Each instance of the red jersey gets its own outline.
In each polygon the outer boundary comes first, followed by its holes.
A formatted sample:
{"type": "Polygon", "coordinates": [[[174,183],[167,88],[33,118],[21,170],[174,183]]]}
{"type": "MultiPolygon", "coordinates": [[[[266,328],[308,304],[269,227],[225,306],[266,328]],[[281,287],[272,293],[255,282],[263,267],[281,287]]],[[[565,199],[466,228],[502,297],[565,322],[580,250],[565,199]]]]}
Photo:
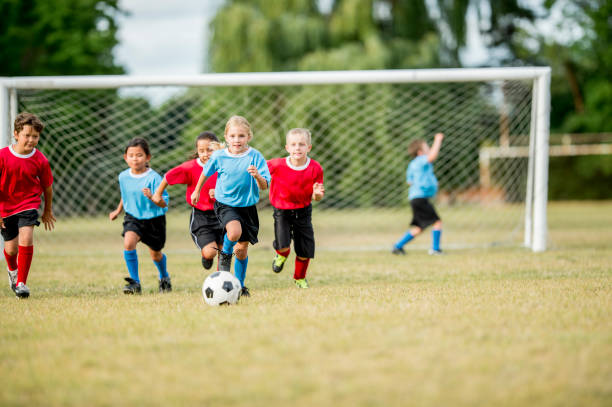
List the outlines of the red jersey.
{"type": "Polygon", "coordinates": [[[24,155],[16,153],[11,146],[0,149],[0,216],[4,218],[20,212],[33,209],[37,210],[41,204],[41,195],[44,189],[53,184],[53,178],[49,163],[46,157],[39,151],[35,148],[31,153],[24,155]]]}
{"type": "Polygon", "coordinates": [[[308,158],[305,165],[298,167],[291,165],[289,157],[272,159],[267,162],[270,173],[272,177],[269,196],[272,206],[278,209],[297,209],[305,207],[311,203],[314,183],[323,183],[323,170],[319,163],[312,159],[308,158]]]}
{"type": "MultiPolygon", "coordinates": [[[[172,169],[165,174],[165,178],[169,185],[180,184],[187,184],[186,196],[186,200],[191,206],[191,195],[194,191],[204,166],[198,157],[197,158],[186,162],[172,169]]],[[[209,190],[216,187],[217,173],[215,173],[205,181],[200,194],[200,199],[195,207],[201,211],[213,210],[215,199],[209,197],[209,190]]]]}

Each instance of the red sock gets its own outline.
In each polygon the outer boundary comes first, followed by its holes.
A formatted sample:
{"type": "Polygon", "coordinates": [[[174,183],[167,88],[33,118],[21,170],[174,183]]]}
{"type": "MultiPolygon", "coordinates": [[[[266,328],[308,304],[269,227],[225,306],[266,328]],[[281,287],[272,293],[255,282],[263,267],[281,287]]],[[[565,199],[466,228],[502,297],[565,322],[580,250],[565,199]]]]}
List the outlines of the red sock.
{"type": "Polygon", "coordinates": [[[29,271],[33,256],[33,246],[19,246],[18,257],[18,269],[17,284],[20,282],[26,283],[29,271]]]}
{"type": "Polygon", "coordinates": [[[291,250],[290,249],[289,247],[288,249],[285,249],[287,250],[280,252],[282,251],[276,250],[276,254],[277,253],[282,256],[287,257],[289,256],[291,250]]]}
{"type": "Polygon", "coordinates": [[[295,261],[295,265],[294,280],[303,279],[306,277],[306,273],[309,263],[310,259],[308,258],[304,260],[300,260],[297,256],[295,261]]]}
{"type": "Polygon", "coordinates": [[[4,249],[4,254],[9,270],[13,271],[17,269],[18,265],[17,264],[17,254],[10,256],[4,249]]]}

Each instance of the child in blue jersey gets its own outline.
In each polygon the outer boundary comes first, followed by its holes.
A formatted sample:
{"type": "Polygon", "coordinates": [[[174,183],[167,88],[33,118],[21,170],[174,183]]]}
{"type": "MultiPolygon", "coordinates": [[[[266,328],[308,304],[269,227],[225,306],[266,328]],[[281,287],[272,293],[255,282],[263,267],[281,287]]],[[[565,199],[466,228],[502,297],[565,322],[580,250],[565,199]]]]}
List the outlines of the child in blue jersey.
{"type": "Polygon", "coordinates": [[[159,292],[168,292],[172,290],[171,281],[167,269],[166,255],[162,253],[166,238],[166,220],[165,215],[169,201],[168,193],[164,192],[163,198],[167,206],[162,208],[154,204],[147,196],[151,196],[151,191],[155,191],[162,181],[162,177],[149,167],[151,156],[148,144],[143,138],[134,138],[128,144],[125,151],[124,158],[129,168],[120,173],[118,178],[121,194],[121,199],[116,209],[109,214],[110,221],[115,220],[124,208],[126,213],[123,221],[124,257],[129,275],[124,279],[128,282],[122,291],[126,294],[141,294],[141,286],[138,271],[138,258],[136,248],[137,243],[141,241],[149,247],[151,257],[159,272],[159,292]]]}
{"type": "Polygon", "coordinates": [[[224,133],[227,148],[215,151],[204,167],[195,189],[191,196],[192,205],[196,205],[200,196],[200,191],[206,179],[217,171],[218,176],[214,194],[216,200],[214,206],[215,213],[226,232],[224,236],[223,248],[219,255],[219,271],[230,271],[232,253],[236,254],[236,259],[234,271],[242,286],[241,295],[250,296],[249,290],[245,285],[245,280],[248,261],[248,245],[257,243],[258,239],[259,222],[256,205],[259,200],[259,191],[267,189],[271,178],[266,161],[261,153],[248,145],[253,137],[251,126],[245,118],[240,116],[232,116],[226,124],[224,133]]]}
{"type": "Polygon", "coordinates": [[[432,237],[432,247],[429,254],[442,254],[440,244],[442,229],[442,222],[435,209],[429,200],[436,195],[438,183],[433,170],[433,161],[438,157],[444,135],[438,132],[434,137],[434,141],[431,147],[423,140],[414,140],[409,146],[409,152],[414,158],[409,164],[407,171],[407,181],[410,185],[409,192],[409,198],[413,213],[410,230],[392,247],[392,254],[405,254],[403,246],[421,233],[429,226],[433,224],[432,237]]]}

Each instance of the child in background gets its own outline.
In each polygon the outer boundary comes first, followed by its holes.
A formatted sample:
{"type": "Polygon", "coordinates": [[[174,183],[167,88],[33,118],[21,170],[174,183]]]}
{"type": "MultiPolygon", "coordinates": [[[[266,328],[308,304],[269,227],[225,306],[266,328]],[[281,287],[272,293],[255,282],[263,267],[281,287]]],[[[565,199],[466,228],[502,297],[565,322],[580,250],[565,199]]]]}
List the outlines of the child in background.
{"type": "Polygon", "coordinates": [[[300,128],[290,129],[286,136],[286,147],[289,157],[277,158],[268,161],[268,165],[272,178],[270,190],[270,201],[274,209],[274,226],[275,238],[273,246],[277,253],[272,264],[273,271],[277,273],[281,271],[290,252],[290,243],[293,238],[296,257],[294,275],[295,285],[300,288],[309,288],[308,282],[305,278],[310,259],[314,258],[315,248],[314,233],[312,223],[312,200],[319,201],[324,197],[323,176],[323,170],[318,162],[307,157],[312,148],[310,132],[306,129],[300,128]]]}
{"type": "MultiPolygon", "coordinates": [[[[129,168],[120,173],[118,178],[121,194],[121,198],[117,208],[109,214],[110,221],[115,220],[124,208],[126,213],[123,221],[124,257],[129,275],[124,279],[128,282],[122,291],[126,294],[141,294],[141,287],[138,270],[138,257],[136,249],[137,242],[141,241],[149,247],[151,257],[159,273],[159,292],[170,292],[172,288],[170,277],[167,271],[167,262],[166,255],[162,253],[166,238],[166,221],[165,214],[168,207],[160,208],[147,197],[151,195],[151,190],[155,190],[162,181],[162,177],[149,167],[151,156],[148,143],[143,138],[134,138],[129,142],[124,154],[124,158],[129,168]]],[[[163,198],[167,207],[169,199],[167,192],[165,192],[163,198]]]]}
{"type": "Polygon", "coordinates": [[[438,183],[433,170],[433,162],[438,156],[444,135],[438,132],[434,137],[434,141],[431,147],[423,140],[414,140],[409,146],[409,153],[414,158],[410,163],[407,170],[407,181],[409,185],[409,197],[413,215],[410,230],[392,247],[392,254],[405,254],[403,246],[421,233],[424,229],[433,224],[432,237],[432,247],[429,254],[442,254],[440,244],[442,229],[442,223],[429,199],[435,196],[438,187],[438,183]]]}
{"type": "Polygon", "coordinates": [[[243,116],[232,116],[226,124],[224,134],[227,145],[226,149],[215,151],[204,167],[194,191],[191,196],[191,203],[195,206],[199,201],[201,189],[206,179],[217,172],[218,177],[214,193],[215,197],[214,210],[220,222],[226,231],[224,238],[222,250],[219,254],[219,271],[230,271],[232,252],[236,255],[235,267],[234,271],[242,286],[241,295],[249,296],[250,292],[245,285],[245,280],[248,261],[248,245],[258,243],[259,222],[256,204],[259,200],[259,190],[266,190],[270,181],[270,174],[263,155],[258,151],[248,145],[254,136],[249,122],[243,116]]]}
{"type": "MultiPolygon", "coordinates": [[[[223,238],[223,229],[214,212],[214,198],[210,196],[209,191],[215,188],[217,177],[216,173],[207,179],[203,186],[199,201],[192,209],[190,220],[190,230],[192,239],[201,252],[202,264],[205,269],[210,269],[214,259],[222,244],[223,238]]],[[[162,195],[168,185],[187,184],[186,199],[191,206],[191,196],[202,172],[204,166],[214,151],[218,150],[221,146],[217,137],[213,132],[205,131],[196,138],[196,151],[190,160],[172,169],[166,173],[161,183],[151,198],[154,203],[161,207],[165,207],[166,203],[162,195]]]]}
{"type": "Polygon", "coordinates": [[[32,113],[22,112],[14,120],[14,143],[0,150],[0,222],[1,234],[4,240],[4,255],[6,260],[10,287],[18,298],[27,298],[31,294],[26,284],[33,256],[33,240],[34,226],[39,226],[38,209],[41,204],[41,194],[44,194],[44,210],[41,218],[46,230],[53,230],[55,221],[52,211],[52,203],[53,193],[52,188],[53,178],[48,159],[36,148],[45,125],[32,113]]]}

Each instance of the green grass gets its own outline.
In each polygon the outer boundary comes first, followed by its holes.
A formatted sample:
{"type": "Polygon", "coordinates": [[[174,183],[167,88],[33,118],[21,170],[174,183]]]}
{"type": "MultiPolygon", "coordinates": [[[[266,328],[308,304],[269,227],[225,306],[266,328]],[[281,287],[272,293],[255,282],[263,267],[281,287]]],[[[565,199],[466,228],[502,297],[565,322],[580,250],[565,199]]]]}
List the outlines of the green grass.
{"type": "Polygon", "coordinates": [[[0,404],[61,406],[106,405],[288,406],[523,405],[612,405],[612,203],[551,203],[549,213],[551,250],[538,254],[516,247],[452,250],[445,256],[429,257],[424,250],[428,237],[416,243],[406,257],[395,257],[382,250],[345,250],[351,247],[388,247],[406,225],[397,214],[315,213],[315,227],[319,249],[309,271],[310,290],[297,290],[292,283],[293,254],[280,275],[271,272],[271,214],[262,214],[261,243],[251,248],[247,281],[253,297],[241,299],[237,306],[215,308],[207,306],[200,295],[204,276],[198,256],[187,234],[187,214],[169,216],[167,253],[175,291],[164,296],[157,293],[156,273],[145,248],[139,249],[144,295],[131,298],[120,293],[124,268],[119,224],[104,219],[83,221],[60,220],[54,233],[36,232],[35,258],[28,282],[33,297],[17,301],[5,282],[0,290],[0,404]],[[361,236],[363,224],[381,224],[381,230],[361,236]]]}

